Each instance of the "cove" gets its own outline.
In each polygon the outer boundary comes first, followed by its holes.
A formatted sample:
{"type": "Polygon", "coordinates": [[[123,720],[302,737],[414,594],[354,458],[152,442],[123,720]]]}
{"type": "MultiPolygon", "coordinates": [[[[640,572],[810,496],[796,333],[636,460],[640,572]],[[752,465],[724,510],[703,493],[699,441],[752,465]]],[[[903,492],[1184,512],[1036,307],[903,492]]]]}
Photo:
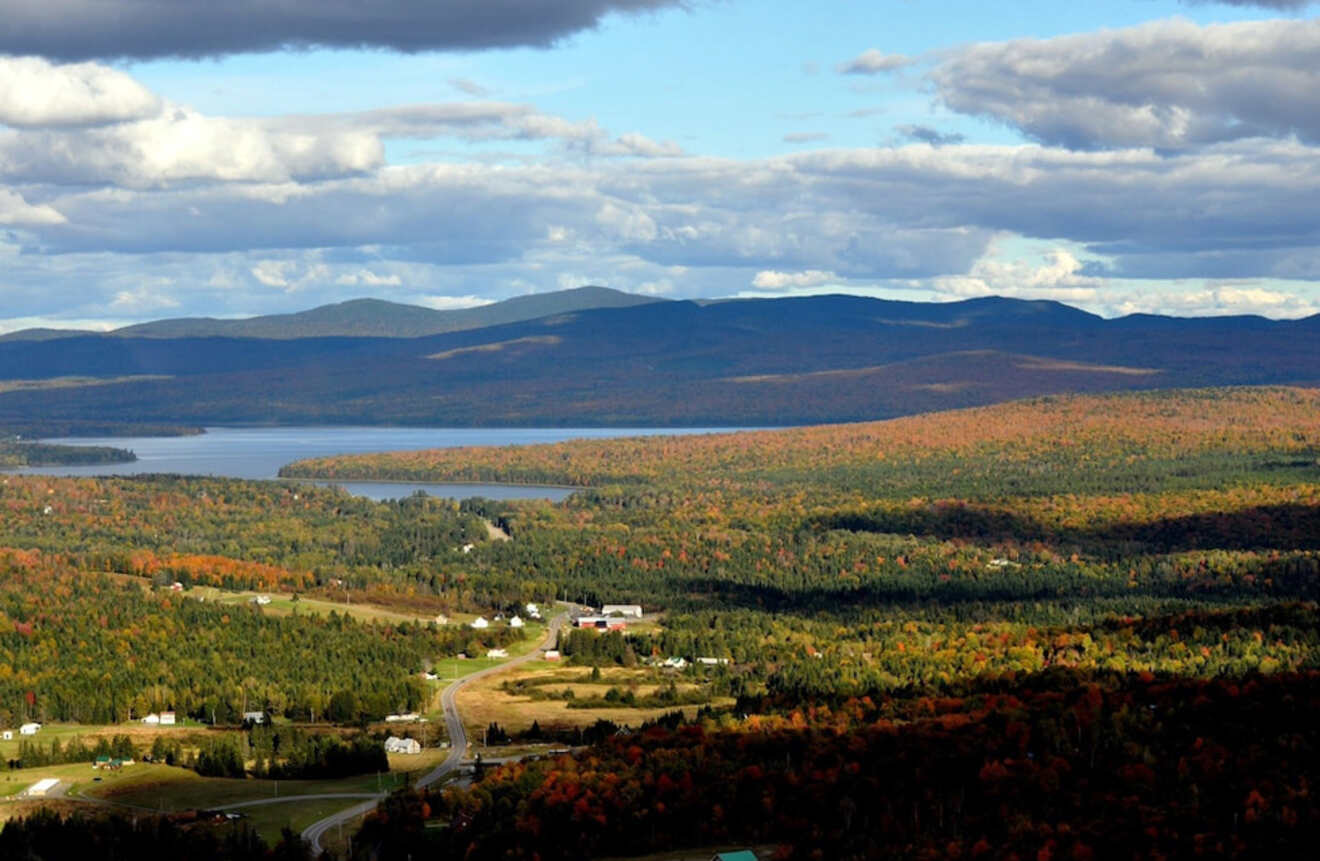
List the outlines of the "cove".
{"type": "MultiPolygon", "coordinates": [[[[139,459],[132,463],[17,468],[13,473],[64,476],[116,476],[165,473],[251,479],[276,479],[279,467],[299,459],[346,454],[470,446],[526,445],[580,439],[730,432],[740,428],[406,428],[305,426],[301,427],[210,427],[201,435],[174,437],[88,437],[49,439],[42,442],[75,445],[102,445],[133,450],[139,459]]],[[[531,498],[558,501],[569,495],[573,489],[560,487],[489,484],[333,481],[324,483],[343,487],[352,494],[379,500],[405,497],[419,491],[438,497],[463,498],[478,496],[499,499],[531,498]]]]}

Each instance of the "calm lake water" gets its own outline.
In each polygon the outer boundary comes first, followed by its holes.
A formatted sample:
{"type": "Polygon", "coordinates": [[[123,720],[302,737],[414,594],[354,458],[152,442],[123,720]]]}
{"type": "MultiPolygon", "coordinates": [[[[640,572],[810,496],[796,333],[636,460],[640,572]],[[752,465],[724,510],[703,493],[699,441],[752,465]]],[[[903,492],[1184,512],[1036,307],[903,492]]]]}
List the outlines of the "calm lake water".
{"type": "MultiPolygon", "coordinates": [[[[133,450],[139,459],[134,463],[87,466],[32,467],[13,470],[17,473],[68,476],[119,475],[170,473],[253,479],[274,479],[280,467],[298,459],[331,455],[481,445],[514,445],[557,442],[571,439],[709,433],[736,430],[732,428],[655,429],[651,428],[445,429],[352,427],[300,427],[254,428],[210,427],[204,435],[184,437],[126,437],[50,439],[42,441],[74,445],[102,445],[133,450]]],[[[354,494],[377,499],[401,498],[420,490],[434,496],[457,498],[479,496],[504,499],[525,498],[560,500],[573,491],[566,488],[473,484],[370,482],[333,482],[354,494]]]]}

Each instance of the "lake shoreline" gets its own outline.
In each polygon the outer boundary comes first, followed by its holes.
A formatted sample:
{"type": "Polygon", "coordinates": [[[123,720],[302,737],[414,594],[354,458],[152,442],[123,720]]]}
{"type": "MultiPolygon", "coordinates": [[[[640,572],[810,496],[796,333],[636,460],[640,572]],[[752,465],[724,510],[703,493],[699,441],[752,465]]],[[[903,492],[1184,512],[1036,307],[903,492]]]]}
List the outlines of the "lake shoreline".
{"type": "Polygon", "coordinates": [[[299,461],[362,454],[456,448],[524,446],[577,440],[729,433],[753,429],[732,427],[672,428],[519,428],[411,429],[352,426],[305,426],[251,427],[209,426],[202,435],[126,438],[53,438],[50,443],[87,446],[102,443],[134,450],[138,459],[132,463],[86,466],[16,467],[5,474],[77,477],[125,477],[139,475],[168,475],[224,478],[342,486],[352,495],[379,500],[405,498],[418,492],[447,498],[540,499],[557,502],[587,488],[575,485],[466,480],[457,481],[280,475],[281,469],[299,461]]]}

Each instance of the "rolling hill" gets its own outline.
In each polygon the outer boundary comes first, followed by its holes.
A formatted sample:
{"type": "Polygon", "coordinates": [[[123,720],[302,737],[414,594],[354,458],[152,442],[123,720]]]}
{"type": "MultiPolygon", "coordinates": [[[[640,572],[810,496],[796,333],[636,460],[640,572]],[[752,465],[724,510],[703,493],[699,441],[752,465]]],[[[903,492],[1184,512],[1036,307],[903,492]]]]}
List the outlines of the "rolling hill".
{"type": "MultiPolygon", "coordinates": [[[[285,340],[318,337],[414,337],[493,326],[593,308],[626,307],[663,301],[597,286],[586,286],[567,290],[521,296],[473,308],[441,310],[368,298],[351,300],[296,313],[237,319],[203,318],[173,318],[128,326],[105,333],[116,337],[173,339],[217,337],[285,340]]],[[[50,329],[28,329],[6,335],[1,340],[37,341],[100,333],[83,331],[70,332],[50,329]]]]}
{"type": "Polygon", "coordinates": [[[1187,319],[1141,316],[1107,320],[1058,303],[991,298],[944,304],[896,302],[844,295],[705,303],[679,301],[555,313],[535,319],[421,337],[197,338],[81,336],[56,340],[0,343],[0,380],[95,376],[137,378],[99,387],[20,387],[0,395],[0,427],[43,421],[113,420],[162,423],[338,423],[444,425],[620,425],[787,424],[874,419],[1052,393],[1320,381],[1320,316],[1291,322],[1249,317],[1187,319]]]}

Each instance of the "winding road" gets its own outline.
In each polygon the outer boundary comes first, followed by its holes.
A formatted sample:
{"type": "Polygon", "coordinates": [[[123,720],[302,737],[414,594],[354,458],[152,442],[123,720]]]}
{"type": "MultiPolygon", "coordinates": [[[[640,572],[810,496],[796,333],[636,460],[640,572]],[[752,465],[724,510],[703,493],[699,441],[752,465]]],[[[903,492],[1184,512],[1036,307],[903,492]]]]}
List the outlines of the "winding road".
{"type": "MultiPolygon", "coordinates": [[[[441,695],[442,708],[451,745],[449,756],[435,768],[418,779],[414,785],[419,788],[430,786],[459,769],[466,754],[469,742],[456,702],[456,695],[465,686],[475,681],[507,670],[538,658],[544,650],[554,648],[559,630],[569,617],[565,611],[551,619],[544,640],[539,646],[516,658],[457,679],[444,688],[441,695]]],[[[385,795],[378,794],[361,803],[335,813],[308,826],[300,836],[309,843],[314,856],[319,856],[323,850],[321,840],[326,832],[372,810],[385,795]]]]}

